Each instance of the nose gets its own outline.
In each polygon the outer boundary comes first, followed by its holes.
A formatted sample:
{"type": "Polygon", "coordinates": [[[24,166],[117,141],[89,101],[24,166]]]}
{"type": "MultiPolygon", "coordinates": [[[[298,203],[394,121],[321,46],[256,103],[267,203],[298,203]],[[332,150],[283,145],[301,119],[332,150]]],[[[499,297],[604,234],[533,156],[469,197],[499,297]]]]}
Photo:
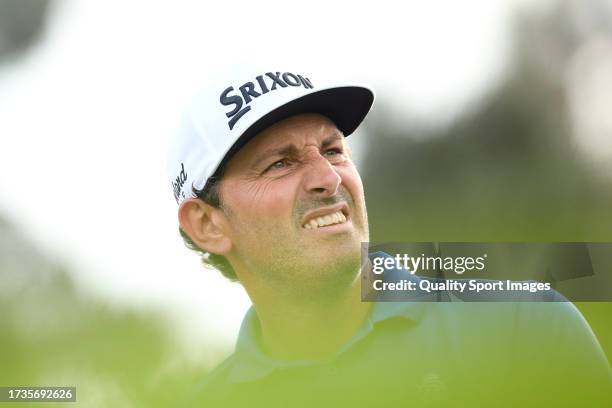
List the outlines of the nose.
{"type": "Polygon", "coordinates": [[[304,179],[304,185],[307,193],[317,195],[321,197],[327,197],[334,196],[337,192],[342,180],[342,179],[332,164],[324,157],[318,153],[312,155],[309,159],[309,165],[306,169],[306,173],[304,179]]]}

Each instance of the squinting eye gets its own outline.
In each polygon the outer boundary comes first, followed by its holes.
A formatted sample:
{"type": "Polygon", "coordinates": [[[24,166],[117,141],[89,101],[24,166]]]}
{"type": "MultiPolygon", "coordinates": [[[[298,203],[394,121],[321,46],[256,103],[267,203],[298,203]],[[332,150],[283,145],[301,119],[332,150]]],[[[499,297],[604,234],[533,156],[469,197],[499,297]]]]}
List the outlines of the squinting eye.
{"type": "Polygon", "coordinates": [[[330,149],[325,151],[324,154],[324,156],[332,158],[334,158],[342,155],[342,153],[343,153],[341,149],[333,148],[335,149],[330,149]]]}
{"type": "Polygon", "coordinates": [[[285,159],[279,160],[271,164],[264,172],[275,169],[283,169],[288,166],[286,158],[285,159]]]}

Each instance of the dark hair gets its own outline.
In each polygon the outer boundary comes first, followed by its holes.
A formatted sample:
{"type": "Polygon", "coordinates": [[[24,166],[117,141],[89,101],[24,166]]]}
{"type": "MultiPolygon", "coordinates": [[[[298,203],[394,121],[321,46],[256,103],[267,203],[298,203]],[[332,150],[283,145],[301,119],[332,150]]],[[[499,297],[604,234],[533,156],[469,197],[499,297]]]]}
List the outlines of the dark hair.
{"type": "MultiPolygon", "coordinates": [[[[237,281],[238,279],[236,274],[229,262],[224,256],[208,252],[198,247],[182,228],[179,225],[179,232],[183,239],[187,247],[200,255],[202,264],[208,268],[212,267],[220,271],[225,277],[231,281],[237,281]]],[[[220,180],[225,170],[225,166],[221,166],[207,181],[204,187],[200,190],[196,189],[192,187],[192,191],[197,198],[210,205],[216,208],[222,208],[220,193],[220,180]]]]}

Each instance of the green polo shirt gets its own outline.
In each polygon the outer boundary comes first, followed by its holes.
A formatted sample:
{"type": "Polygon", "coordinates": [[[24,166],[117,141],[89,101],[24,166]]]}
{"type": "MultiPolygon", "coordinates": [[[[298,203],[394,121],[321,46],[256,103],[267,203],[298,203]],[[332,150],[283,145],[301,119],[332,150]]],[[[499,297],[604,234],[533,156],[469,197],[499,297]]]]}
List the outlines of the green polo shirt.
{"type": "Polygon", "coordinates": [[[380,302],[374,304],[370,314],[358,331],[340,348],[332,361],[280,361],[267,356],[260,344],[260,327],[256,312],[252,307],[247,313],[241,327],[235,353],[210,375],[190,406],[256,407],[287,406],[347,406],[466,406],[470,405],[515,406],[603,406],[610,402],[610,367],[603,352],[585,320],[570,302],[552,303],[518,302],[510,303],[468,303],[455,299],[446,303],[422,302],[380,302]]]}

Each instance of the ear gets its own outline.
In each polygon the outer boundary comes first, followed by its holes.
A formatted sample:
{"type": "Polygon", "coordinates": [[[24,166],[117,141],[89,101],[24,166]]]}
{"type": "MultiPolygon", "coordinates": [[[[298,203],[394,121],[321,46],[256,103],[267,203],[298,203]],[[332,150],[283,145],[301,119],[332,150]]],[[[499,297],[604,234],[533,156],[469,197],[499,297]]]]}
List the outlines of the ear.
{"type": "Polygon", "coordinates": [[[223,211],[208,204],[199,199],[193,198],[189,198],[182,202],[179,208],[179,222],[182,229],[198,247],[208,252],[220,255],[225,255],[232,249],[232,242],[227,234],[228,228],[226,217],[223,211]]]}

